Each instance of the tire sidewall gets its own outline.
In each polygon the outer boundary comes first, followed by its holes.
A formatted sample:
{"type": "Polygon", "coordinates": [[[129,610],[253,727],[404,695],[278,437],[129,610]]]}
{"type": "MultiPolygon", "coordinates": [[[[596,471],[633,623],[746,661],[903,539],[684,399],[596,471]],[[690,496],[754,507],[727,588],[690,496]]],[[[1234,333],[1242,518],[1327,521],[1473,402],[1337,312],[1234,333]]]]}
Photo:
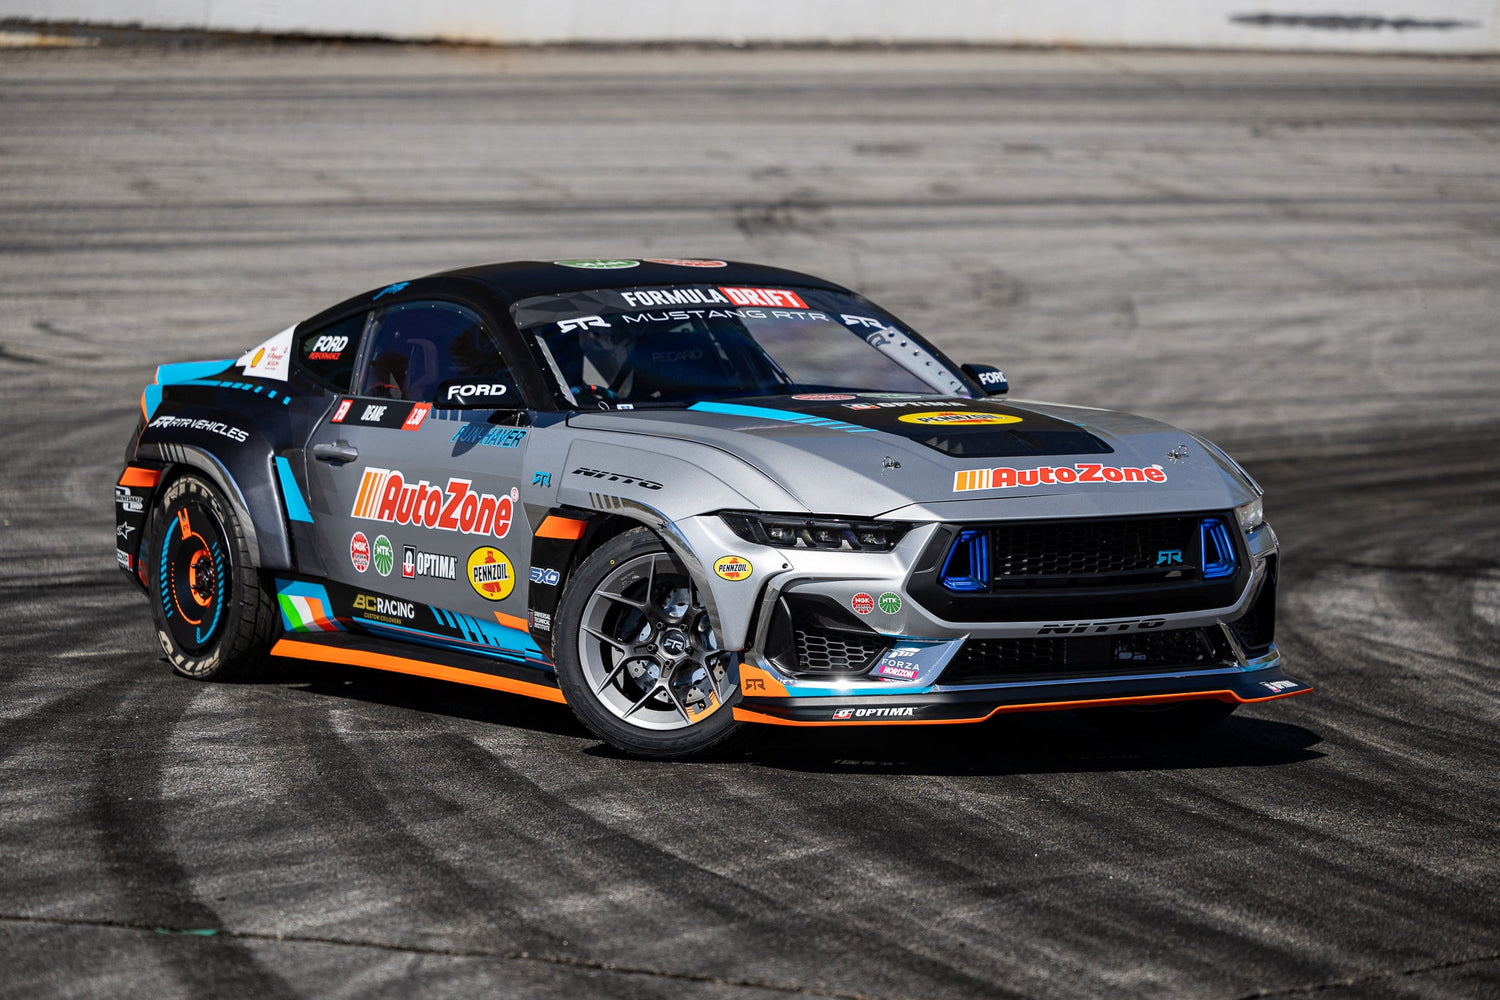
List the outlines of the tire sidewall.
{"type": "Polygon", "coordinates": [[[186,474],[170,481],[154,508],[148,532],[145,558],[153,620],[159,644],[175,671],[189,677],[208,679],[224,671],[230,664],[233,642],[242,632],[242,619],[248,609],[242,578],[247,558],[246,544],[237,519],[219,491],[204,479],[194,474],[186,474]],[[162,589],[170,584],[162,578],[162,549],[174,520],[183,508],[211,518],[225,544],[224,597],[216,632],[207,646],[195,652],[184,649],[170,632],[162,589]]]}
{"type": "Polygon", "coordinates": [[[722,744],[743,725],[733,718],[732,706],[727,703],[706,720],[680,729],[665,731],[639,729],[618,718],[595,698],[585,676],[579,653],[580,627],[588,601],[600,584],[617,566],[643,555],[658,552],[670,554],[670,549],[648,528],[636,528],[615,537],[588,556],[571,577],[559,606],[554,658],[559,684],[572,711],[592,733],[615,747],[639,756],[663,758],[693,756],[722,744]]]}

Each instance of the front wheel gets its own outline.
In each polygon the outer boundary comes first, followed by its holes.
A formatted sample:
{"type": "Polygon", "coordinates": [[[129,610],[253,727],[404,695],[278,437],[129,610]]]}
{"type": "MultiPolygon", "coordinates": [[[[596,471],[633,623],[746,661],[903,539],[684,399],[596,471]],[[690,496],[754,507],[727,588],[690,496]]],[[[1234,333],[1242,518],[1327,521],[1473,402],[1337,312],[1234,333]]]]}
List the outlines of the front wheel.
{"type": "Polygon", "coordinates": [[[159,641],[176,673],[200,679],[251,680],[268,671],[269,653],[279,625],[279,615],[251,560],[247,540],[236,516],[220,492],[206,480],[191,472],[171,481],[154,511],[148,533],[148,551],[142,554],[148,568],[153,614],[159,641]]]}
{"type": "Polygon", "coordinates": [[[726,704],[735,690],[734,653],[720,649],[701,595],[680,560],[650,531],[642,527],[613,538],[590,556],[574,575],[560,605],[555,652],[559,683],[570,707],[588,730],[612,745],[635,755],[658,758],[689,757],[722,747],[741,727],[726,704]]]}

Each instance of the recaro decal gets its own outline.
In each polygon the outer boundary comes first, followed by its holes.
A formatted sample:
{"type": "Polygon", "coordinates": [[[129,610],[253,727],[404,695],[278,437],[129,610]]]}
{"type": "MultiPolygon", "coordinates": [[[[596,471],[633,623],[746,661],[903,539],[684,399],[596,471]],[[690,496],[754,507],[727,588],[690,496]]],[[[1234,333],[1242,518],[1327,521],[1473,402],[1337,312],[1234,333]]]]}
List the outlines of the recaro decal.
{"type": "Polygon", "coordinates": [[[365,468],[350,516],[356,518],[468,534],[492,535],[503,539],[511,528],[515,498],[474,491],[470,480],[453,478],[443,487],[421,480],[414,484],[408,483],[400,470],[365,468]]]}

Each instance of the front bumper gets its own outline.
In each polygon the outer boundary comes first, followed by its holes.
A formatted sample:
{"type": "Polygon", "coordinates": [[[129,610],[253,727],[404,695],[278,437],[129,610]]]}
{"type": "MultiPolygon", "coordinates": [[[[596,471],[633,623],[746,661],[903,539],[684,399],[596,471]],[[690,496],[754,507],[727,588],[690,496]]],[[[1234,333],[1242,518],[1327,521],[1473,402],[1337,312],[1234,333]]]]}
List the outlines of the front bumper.
{"type": "Polygon", "coordinates": [[[686,532],[700,552],[731,553],[765,573],[760,587],[714,580],[719,611],[744,624],[739,719],[785,725],[928,724],[979,722],[998,713],[1206,699],[1242,704],[1302,694],[1312,688],[1282,674],[1282,660],[1267,631],[1262,642],[1247,639],[1246,624],[1274,610],[1277,539],[1268,525],[1241,536],[1243,564],[1219,606],[1114,617],[1073,606],[1073,615],[1033,620],[948,621],[936,615],[909,587],[930,568],[936,524],[916,528],[890,553],[827,552],[754,548],[726,532],[717,518],[702,518],[686,532]],[[806,644],[787,656],[787,602],[825,608],[844,616],[854,628],[841,634],[866,644],[868,659],[857,669],[813,675],[806,670],[806,644]],[[1066,641],[1073,649],[1091,643],[1102,653],[1084,666],[1070,654],[1040,669],[975,669],[975,661],[995,650],[1046,646],[1066,641]],[[1188,660],[1148,659],[1136,650],[1172,637],[1201,636],[1202,649],[1188,660]]]}

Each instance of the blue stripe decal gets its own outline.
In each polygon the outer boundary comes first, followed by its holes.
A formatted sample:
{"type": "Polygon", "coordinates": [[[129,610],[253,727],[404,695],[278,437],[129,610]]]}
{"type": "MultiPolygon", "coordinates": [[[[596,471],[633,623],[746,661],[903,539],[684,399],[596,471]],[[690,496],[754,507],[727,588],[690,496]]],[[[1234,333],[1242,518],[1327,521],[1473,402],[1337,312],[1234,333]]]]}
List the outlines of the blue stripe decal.
{"type": "Polygon", "coordinates": [[[162,400],[162,386],[157,384],[145,386],[143,393],[143,404],[148,421],[153,417],[162,400]]]}
{"type": "Polygon", "coordinates": [[[862,427],[852,424],[818,416],[771,408],[727,403],[699,402],[688,407],[689,410],[784,422],[789,422],[852,433],[874,432],[873,428],[862,427]]]}
{"type": "Polygon", "coordinates": [[[231,360],[226,360],[175,363],[159,365],[157,369],[155,379],[157,385],[180,384],[197,380],[209,375],[217,374],[235,363],[231,360]]]}
{"type": "Polygon", "coordinates": [[[294,521],[313,523],[313,518],[297,483],[290,465],[286,458],[277,455],[275,462],[288,518],[294,521]]]}

